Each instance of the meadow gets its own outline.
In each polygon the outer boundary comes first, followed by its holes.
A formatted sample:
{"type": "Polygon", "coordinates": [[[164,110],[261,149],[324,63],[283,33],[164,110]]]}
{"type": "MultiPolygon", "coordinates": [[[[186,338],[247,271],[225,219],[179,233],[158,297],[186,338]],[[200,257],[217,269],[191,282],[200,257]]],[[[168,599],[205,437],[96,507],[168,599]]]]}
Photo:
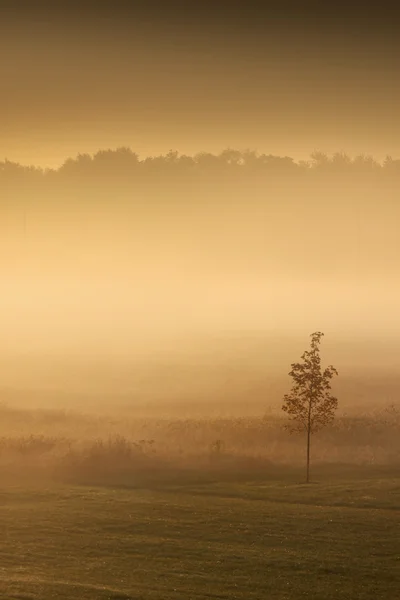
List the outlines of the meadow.
{"type": "Polygon", "coordinates": [[[98,600],[238,598],[249,599],[397,599],[400,588],[400,460],[399,411],[393,406],[360,416],[339,416],[332,426],[314,437],[311,485],[304,484],[304,438],[288,434],[279,415],[206,418],[167,417],[97,414],[45,409],[28,410],[2,406],[0,423],[0,509],[3,534],[0,543],[0,596],[6,600],[94,599],[98,600]]]}
{"type": "Polygon", "coordinates": [[[295,470],[282,470],[279,480],[266,477],[264,482],[180,484],[154,487],[16,486],[1,487],[0,506],[3,534],[0,543],[0,595],[6,600],[94,599],[98,600],[159,599],[293,599],[303,598],[335,600],[339,598],[363,600],[371,599],[396,600],[400,587],[400,537],[399,532],[400,484],[399,471],[375,468],[368,473],[355,469],[343,473],[328,469],[318,470],[316,483],[310,485],[300,484],[301,474],[295,470]]]}

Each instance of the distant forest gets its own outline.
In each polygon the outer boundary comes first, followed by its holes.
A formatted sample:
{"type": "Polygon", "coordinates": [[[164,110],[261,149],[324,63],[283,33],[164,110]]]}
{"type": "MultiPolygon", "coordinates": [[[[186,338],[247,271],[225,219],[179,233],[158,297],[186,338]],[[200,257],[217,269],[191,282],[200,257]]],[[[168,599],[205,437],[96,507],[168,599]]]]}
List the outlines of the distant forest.
{"type": "Polygon", "coordinates": [[[7,160],[0,162],[0,207],[2,211],[23,205],[51,210],[51,206],[79,206],[96,211],[100,205],[130,204],[134,210],[139,206],[161,210],[174,204],[181,207],[208,206],[240,204],[286,205],[299,208],[305,203],[316,202],[322,206],[348,206],[367,202],[395,207],[400,189],[400,161],[388,157],[381,164],[369,156],[362,155],[351,158],[342,152],[329,156],[321,152],[314,152],[308,161],[297,161],[287,156],[278,156],[228,149],[218,154],[203,152],[190,156],[171,151],[164,155],[141,158],[127,146],[114,150],[100,150],[93,155],[83,154],[68,159],[57,169],[26,166],[7,160]]]}
{"type": "Polygon", "coordinates": [[[125,146],[114,150],[100,150],[93,155],[79,153],[76,158],[68,158],[59,168],[54,169],[23,165],[6,159],[0,162],[0,183],[25,180],[31,183],[44,180],[88,179],[121,178],[132,181],[155,176],[172,178],[189,177],[213,178],[239,175],[242,178],[248,176],[275,177],[289,176],[330,175],[352,177],[364,176],[383,178],[394,176],[400,177],[400,159],[394,159],[389,156],[381,164],[369,155],[359,155],[353,158],[343,153],[336,153],[330,156],[321,152],[314,152],[307,161],[302,160],[297,162],[292,157],[261,154],[254,151],[242,151],[227,149],[219,154],[203,152],[190,156],[172,150],[165,155],[151,156],[142,159],[131,149],[125,146]]]}

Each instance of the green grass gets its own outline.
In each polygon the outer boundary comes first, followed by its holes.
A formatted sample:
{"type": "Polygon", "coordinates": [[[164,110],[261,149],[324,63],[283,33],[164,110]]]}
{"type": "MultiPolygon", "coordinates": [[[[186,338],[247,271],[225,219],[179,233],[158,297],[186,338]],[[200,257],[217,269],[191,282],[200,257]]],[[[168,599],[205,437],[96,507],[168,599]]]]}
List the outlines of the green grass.
{"type": "Polygon", "coordinates": [[[156,489],[123,489],[56,486],[24,489],[18,486],[0,488],[0,596],[3,600],[112,599],[234,599],[397,600],[400,596],[400,477],[392,473],[374,472],[368,478],[354,478],[355,474],[320,476],[315,472],[316,483],[307,486],[296,482],[300,475],[287,475],[285,480],[241,484],[215,483],[164,487],[156,489]]]}

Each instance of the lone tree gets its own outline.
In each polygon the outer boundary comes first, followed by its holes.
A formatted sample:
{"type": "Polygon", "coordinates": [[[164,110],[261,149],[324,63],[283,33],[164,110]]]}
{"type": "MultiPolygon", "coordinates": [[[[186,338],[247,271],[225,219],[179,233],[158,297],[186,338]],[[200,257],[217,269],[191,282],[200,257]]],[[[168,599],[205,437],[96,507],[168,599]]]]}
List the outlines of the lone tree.
{"type": "Polygon", "coordinates": [[[323,333],[317,332],[311,334],[311,349],[304,352],[301,358],[303,362],[291,364],[292,369],[289,374],[293,380],[293,384],[291,392],[285,395],[282,408],[290,417],[294,425],[290,428],[291,432],[300,432],[305,431],[307,436],[307,459],[306,482],[310,482],[310,449],[311,435],[334,420],[334,414],[338,404],[337,398],[333,397],[330,392],[331,388],[330,382],[334,375],[338,375],[337,371],[332,365],[321,371],[321,363],[319,351],[319,346],[323,333]]]}

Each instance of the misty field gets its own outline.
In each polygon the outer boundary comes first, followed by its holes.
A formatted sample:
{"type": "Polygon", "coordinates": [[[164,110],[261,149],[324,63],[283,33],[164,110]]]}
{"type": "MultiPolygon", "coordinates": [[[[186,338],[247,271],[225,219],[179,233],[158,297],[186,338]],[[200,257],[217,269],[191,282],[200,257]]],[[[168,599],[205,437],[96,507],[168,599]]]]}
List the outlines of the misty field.
{"type": "Polygon", "coordinates": [[[355,417],[343,415],[313,439],[312,484],[304,484],[304,436],[291,436],[284,428],[285,421],[276,414],[223,418],[133,417],[128,414],[98,415],[39,409],[33,411],[2,406],[0,430],[0,508],[3,535],[0,542],[0,596],[6,600],[101,599],[157,598],[162,599],[240,598],[247,599],[397,599],[400,586],[400,458],[399,413],[395,406],[355,417]]]}
{"type": "MultiPolygon", "coordinates": [[[[86,414],[70,411],[42,409],[31,410],[3,406],[0,410],[0,475],[3,481],[18,483],[28,478],[59,483],[94,485],[131,485],[223,481],[262,480],[267,476],[277,476],[283,469],[303,467],[305,459],[305,440],[303,435],[290,435],[285,428],[287,420],[278,413],[272,412],[262,415],[207,417],[205,411],[204,416],[179,417],[179,407],[167,416],[138,416],[127,411],[86,414]]],[[[324,467],[331,465],[354,466],[368,470],[374,467],[400,468],[400,409],[393,405],[363,414],[338,415],[334,422],[312,438],[312,465],[324,467]]]]}
{"type": "Polygon", "coordinates": [[[73,486],[29,487],[11,486],[0,490],[0,507],[3,535],[1,539],[0,595],[5,600],[102,599],[125,600],[138,598],[171,599],[241,598],[246,599],[369,599],[396,600],[400,587],[400,479],[397,471],[372,471],[368,480],[365,474],[354,469],[340,477],[335,470],[318,470],[318,483],[308,486],[297,482],[301,473],[283,471],[281,480],[261,483],[187,485],[145,489],[73,486]]]}

